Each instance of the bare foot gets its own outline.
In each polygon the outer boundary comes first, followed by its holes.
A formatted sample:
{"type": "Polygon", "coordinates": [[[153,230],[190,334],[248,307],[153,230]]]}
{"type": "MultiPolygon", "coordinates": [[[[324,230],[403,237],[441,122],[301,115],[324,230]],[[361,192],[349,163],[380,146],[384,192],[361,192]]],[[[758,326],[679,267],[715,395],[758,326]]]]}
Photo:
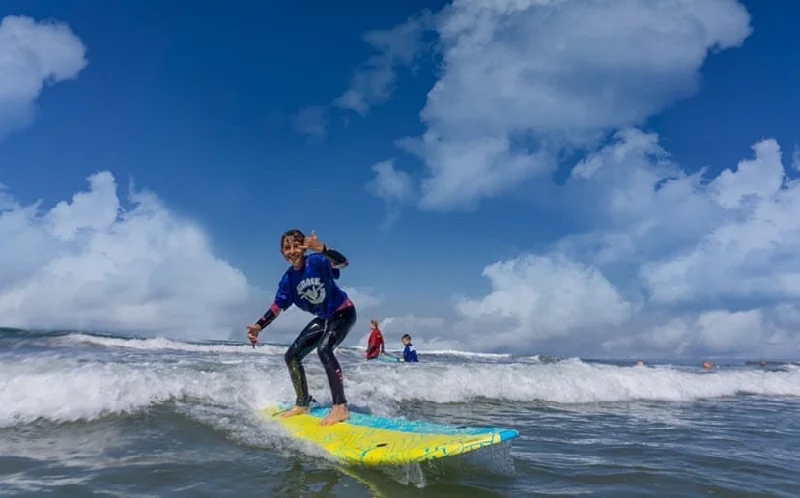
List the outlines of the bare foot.
{"type": "Polygon", "coordinates": [[[284,418],[298,415],[308,413],[309,409],[306,407],[299,406],[295,406],[287,412],[282,415],[284,418]]]}
{"type": "Polygon", "coordinates": [[[342,422],[343,422],[349,419],[349,412],[345,404],[341,404],[339,405],[334,405],[331,410],[330,414],[321,421],[320,424],[322,426],[327,426],[342,422]]]}

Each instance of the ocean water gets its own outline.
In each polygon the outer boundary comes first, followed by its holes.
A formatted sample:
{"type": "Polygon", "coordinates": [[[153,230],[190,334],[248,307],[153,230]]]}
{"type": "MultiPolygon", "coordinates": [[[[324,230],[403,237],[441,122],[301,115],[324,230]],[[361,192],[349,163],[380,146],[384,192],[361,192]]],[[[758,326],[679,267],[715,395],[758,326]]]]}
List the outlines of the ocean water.
{"type": "MultiPolygon", "coordinates": [[[[165,339],[142,339],[74,333],[40,334],[0,328],[0,496],[161,496],[479,497],[571,495],[622,496],[800,496],[800,367],[790,363],[751,364],[735,360],[706,371],[697,362],[635,366],[630,362],[597,362],[584,359],[483,355],[454,351],[419,351],[420,364],[364,362],[359,348],[339,349],[351,407],[379,414],[471,426],[501,426],[519,430],[520,438],[500,447],[430,464],[378,470],[346,467],[284,434],[281,429],[254,415],[254,409],[294,398],[280,345],[253,347],[236,342],[188,343],[165,339]]],[[[318,359],[312,353],[306,361],[311,392],[321,403],[331,400],[318,359]]]]}

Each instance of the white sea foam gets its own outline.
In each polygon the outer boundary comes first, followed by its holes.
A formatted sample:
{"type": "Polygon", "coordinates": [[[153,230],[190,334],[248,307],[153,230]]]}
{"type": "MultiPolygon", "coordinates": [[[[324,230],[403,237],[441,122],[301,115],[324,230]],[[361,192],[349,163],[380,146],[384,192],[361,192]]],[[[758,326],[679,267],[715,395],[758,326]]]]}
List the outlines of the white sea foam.
{"type": "Polygon", "coordinates": [[[143,339],[135,338],[130,339],[124,338],[103,337],[86,334],[72,334],[56,338],[57,342],[67,345],[80,344],[91,344],[99,346],[158,351],[159,350],[168,350],[188,352],[221,353],[252,354],[272,354],[284,352],[286,348],[272,345],[259,345],[256,349],[245,343],[238,345],[216,344],[197,344],[173,340],[160,337],[143,339]]]}
{"type": "MultiPolygon", "coordinates": [[[[244,413],[276,402],[293,400],[294,394],[282,356],[286,348],[278,347],[265,348],[260,355],[242,356],[253,351],[249,346],[201,346],[157,339],[139,340],[96,338],[88,340],[112,347],[152,349],[144,358],[138,350],[131,358],[93,353],[85,357],[52,353],[33,356],[13,356],[6,359],[0,372],[0,428],[42,419],[56,422],[90,420],[110,415],[139,412],[163,403],[175,402],[213,407],[236,407],[244,413]],[[163,353],[174,348],[187,353],[181,362],[166,362],[163,353]]],[[[743,393],[776,396],[800,396],[800,369],[790,368],[780,371],[722,369],[710,373],[665,367],[624,367],[587,363],[574,359],[553,363],[510,362],[494,363],[465,363],[454,359],[451,363],[392,364],[361,361],[354,355],[342,354],[347,395],[352,404],[391,414],[400,402],[423,401],[436,403],[469,402],[480,398],[518,402],[589,403],[644,400],[669,402],[728,397],[743,393]]],[[[310,390],[320,402],[330,402],[329,385],[313,352],[306,361],[310,390]]],[[[71,340],[87,341],[86,336],[71,340]]]]}
{"type": "MultiPolygon", "coordinates": [[[[375,371],[370,382],[359,383],[355,392],[363,392],[364,399],[379,398],[390,400],[420,400],[438,402],[463,402],[481,398],[515,401],[538,401],[564,403],[587,403],[643,400],[656,401],[685,401],[732,396],[741,393],[782,396],[800,396],[800,370],[778,372],[731,370],[708,374],[664,367],[648,368],[634,368],[585,363],[578,360],[567,360],[558,363],[542,364],[454,364],[427,367],[423,365],[400,365],[375,371]]],[[[367,367],[358,367],[363,372],[367,367]]]]}

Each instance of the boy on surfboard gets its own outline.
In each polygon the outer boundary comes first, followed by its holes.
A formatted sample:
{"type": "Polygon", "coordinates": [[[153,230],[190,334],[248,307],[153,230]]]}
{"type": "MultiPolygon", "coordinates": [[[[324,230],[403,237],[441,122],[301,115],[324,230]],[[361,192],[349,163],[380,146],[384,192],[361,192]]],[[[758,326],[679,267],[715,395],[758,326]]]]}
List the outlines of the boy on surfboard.
{"type": "Polygon", "coordinates": [[[308,393],[306,375],[301,361],[315,347],[328,377],[333,403],[331,413],[319,423],[325,426],[348,420],[349,415],[343,385],[341,369],[333,351],[345,338],[356,321],[356,309],[349,297],[334,281],[340,277],[340,270],[348,265],[347,259],[340,253],[319,242],[314,232],[307,238],[300,230],[290,230],[281,235],[280,250],[284,257],[291,265],[280,280],[273,304],[255,324],[247,326],[249,339],[255,347],[259,333],[265,328],[284,310],[288,309],[292,304],[303,310],[316,315],[299,334],[285,354],[285,360],[297,395],[296,406],[282,416],[288,417],[308,412],[311,399],[308,393]],[[316,252],[306,255],[308,249],[316,252]]]}

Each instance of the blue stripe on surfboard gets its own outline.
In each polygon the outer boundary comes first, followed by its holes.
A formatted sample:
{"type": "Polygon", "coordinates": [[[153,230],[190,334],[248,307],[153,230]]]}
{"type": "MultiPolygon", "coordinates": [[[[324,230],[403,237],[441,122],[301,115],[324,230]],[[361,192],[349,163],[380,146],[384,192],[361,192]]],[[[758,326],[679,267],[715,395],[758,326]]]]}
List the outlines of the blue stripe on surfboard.
{"type": "MultiPolygon", "coordinates": [[[[350,411],[350,417],[347,423],[354,426],[365,427],[411,433],[445,435],[456,435],[473,436],[493,434],[500,435],[500,441],[504,441],[518,437],[519,433],[515,430],[499,428],[459,427],[429,422],[381,417],[354,411],[350,411]]],[[[323,418],[330,413],[330,407],[319,406],[310,408],[309,415],[318,418],[323,418]]],[[[293,406],[288,404],[281,407],[287,409],[293,406]]]]}

